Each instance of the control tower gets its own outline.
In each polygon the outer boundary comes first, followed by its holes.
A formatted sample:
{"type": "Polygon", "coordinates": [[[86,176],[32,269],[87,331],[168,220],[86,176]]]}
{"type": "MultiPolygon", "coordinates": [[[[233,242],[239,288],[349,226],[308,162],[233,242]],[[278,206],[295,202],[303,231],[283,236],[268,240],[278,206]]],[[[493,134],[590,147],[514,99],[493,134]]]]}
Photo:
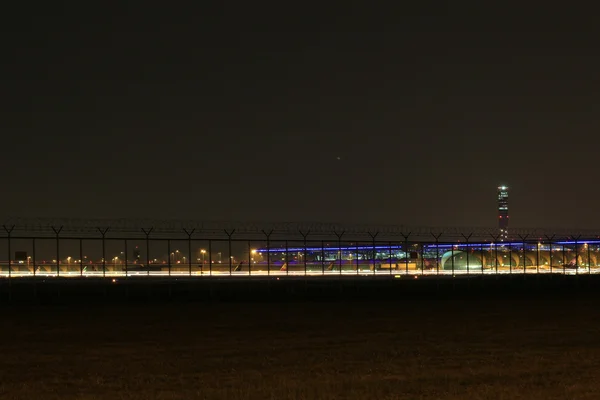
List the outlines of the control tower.
{"type": "Polygon", "coordinates": [[[508,204],[508,193],[509,189],[506,185],[502,185],[497,187],[498,208],[498,212],[499,230],[500,240],[503,241],[508,239],[508,227],[509,223],[508,204]]]}

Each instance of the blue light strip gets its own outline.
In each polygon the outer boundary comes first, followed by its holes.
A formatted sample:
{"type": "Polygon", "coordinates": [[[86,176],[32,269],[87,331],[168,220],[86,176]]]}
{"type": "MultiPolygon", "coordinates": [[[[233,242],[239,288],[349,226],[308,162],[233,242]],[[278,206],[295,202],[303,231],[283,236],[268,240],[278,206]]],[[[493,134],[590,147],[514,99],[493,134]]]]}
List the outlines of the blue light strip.
{"type": "Polygon", "coordinates": [[[580,245],[585,244],[600,244],[600,241],[596,240],[592,240],[594,241],[567,241],[555,242],[554,244],[568,245],[573,244],[573,245],[576,244],[580,245]]]}
{"type": "MultiPolygon", "coordinates": [[[[494,242],[487,242],[485,243],[472,243],[466,244],[468,243],[445,244],[441,244],[437,245],[437,247],[441,248],[464,247],[487,247],[494,246],[494,242]]],[[[522,242],[497,242],[498,247],[507,246],[515,246],[522,245],[522,242]]],[[[429,244],[424,247],[436,248],[435,244],[429,244]]]]}
{"type": "MultiPolygon", "coordinates": [[[[382,246],[357,246],[327,247],[307,247],[306,252],[323,251],[345,251],[368,250],[400,250],[404,251],[402,245],[382,246]]],[[[467,247],[482,247],[493,246],[493,243],[485,243],[481,244],[477,243],[460,243],[458,244],[441,244],[437,245],[438,248],[467,247]]],[[[256,249],[258,253],[269,252],[286,253],[286,248],[272,248],[266,249],[256,249]]],[[[304,252],[304,247],[296,248],[287,248],[288,252],[304,252]]],[[[522,243],[498,243],[498,247],[509,245],[522,245],[522,243]]],[[[436,249],[436,244],[429,244],[424,247],[431,249],[436,249]]]]}
{"type": "MultiPolygon", "coordinates": [[[[488,242],[484,243],[475,243],[437,244],[427,244],[423,246],[428,249],[441,248],[439,249],[450,248],[470,247],[481,248],[497,247],[500,248],[508,246],[522,246],[523,242],[488,242]]],[[[336,251],[346,251],[377,250],[399,250],[404,251],[402,245],[395,245],[389,246],[381,245],[373,247],[362,245],[360,246],[324,247],[306,247],[307,252],[318,252],[323,251],[327,252],[336,251]]],[[[600,240],[592,241],[564,241],[551,243],[552,245],[591,244],[600,244],[600,240]]],[[[286,248],[256,249],[256,253],[286,253],[286,248]]],[[[303,247],[287,248],[287,252],[303,252],[306,250],[303,247]]],[[[527,243],[526,241],[525,246],[532,248],[538,247],[536,243],[527,243]]],[[[540,248],[549,246],[549,243],[541,243],[540,248]]],[[[412,245],[420,243],[412,243],[412,245]]]]}
{"type": "MultiPolygon", "coordinates": [[[[385,249],[386,250],[392,250],[396,249],[398,250],[402,250],[402,247],[398,245],[393,245],[391,246],[362,246],[334,247],[307,247],[306,250],[308,252],[321,251],[321,250],[328,251],[342,251],[371,250],[374,248],[377,250],[385,249]]],[[[271,248],[269,249],[258,249],[255,251],[259,253],[268,252],[278,252],[285,253],[287,249],[283,248],[271,248]]],[[[306,249],[302,248],[287,248],[288,252],[302,252],[306,249]]]]}

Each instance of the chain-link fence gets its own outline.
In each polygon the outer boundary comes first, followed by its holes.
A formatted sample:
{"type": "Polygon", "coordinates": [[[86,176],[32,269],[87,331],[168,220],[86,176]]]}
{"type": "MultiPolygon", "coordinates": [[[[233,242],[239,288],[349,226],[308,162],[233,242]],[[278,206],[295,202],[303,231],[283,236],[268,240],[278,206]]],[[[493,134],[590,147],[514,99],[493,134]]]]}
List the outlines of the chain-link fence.
{"type": "Polygon", "coordinates": [[[231,276],[360,276],[532,274],[558,273],[563,274],[591,274],[600,272],[600,236],[591,231],[526,229],[514,230],[508,239],[501,240],[496,229],[484,228],[414,228],[399,226],[380,226],[325,224],[263,224],[219,222],[197,223],[187,221],[109,220],[33,220],[11,219],[3,223],[0,251],[0,275],[4,277],[95,276],[109,277],[124,276],[226,277],[231,276]]]}

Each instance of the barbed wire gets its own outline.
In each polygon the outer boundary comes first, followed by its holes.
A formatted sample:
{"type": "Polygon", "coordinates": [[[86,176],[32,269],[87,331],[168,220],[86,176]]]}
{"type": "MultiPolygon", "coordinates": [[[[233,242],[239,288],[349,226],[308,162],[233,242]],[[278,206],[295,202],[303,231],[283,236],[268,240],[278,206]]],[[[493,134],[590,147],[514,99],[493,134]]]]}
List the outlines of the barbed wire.
{"type": "MultiPolygon", "coordinates": [[[[384,239],[388,238],[396,240],[409,237],[429,240],[437,236],[439,240],[445,239],[468,240],[475,239],[496,240],[499,230],[493,227],[447,227],[415,226],[384,224],[356,224],[325,222],[264,222],[172,220],[129,218],[110,219],[96,218],[32,218],[12,217],[0,220],[6,234],[7,228],[11,229],[13,235],[19,234],[49,236],[54,236],[59,228],[62,236],[74,235],[97,236],[99,232],[108,229],[109,235],[144,236],[151,230],[153,236],[167,235],[172,236],[185,236],[192,232],[195,236],[214,237],[224,237],[235,234],[236,237],[263,237],[267,236],[297,238],[308,234],[312,238],[319,237],[344,238],[359,237],[384,239]]],[[[559,228],[517,228],[509,230],[511,238],[543,239],[551,237],[559,238],[577,237],[600,238],[600,230],[559,228]]]]}

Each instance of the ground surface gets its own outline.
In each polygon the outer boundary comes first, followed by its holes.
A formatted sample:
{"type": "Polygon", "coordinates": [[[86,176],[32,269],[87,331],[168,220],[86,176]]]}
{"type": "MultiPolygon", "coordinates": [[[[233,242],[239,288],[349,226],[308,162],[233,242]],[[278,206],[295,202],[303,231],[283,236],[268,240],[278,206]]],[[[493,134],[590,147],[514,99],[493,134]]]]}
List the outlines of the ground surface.
{"type": "Polygon", "coordinates": [[[600,395],[600,304],[592,299],[561,298],[466,301],[428,301],[393,303],[346,304],[334,303],[250,305],[238,304],[208,305],[204,304],[124,305],[77,307],[56,306],[4,308],[0,336],[0,399],[216,399],[362,399],[598,399],[600,395]]]}

